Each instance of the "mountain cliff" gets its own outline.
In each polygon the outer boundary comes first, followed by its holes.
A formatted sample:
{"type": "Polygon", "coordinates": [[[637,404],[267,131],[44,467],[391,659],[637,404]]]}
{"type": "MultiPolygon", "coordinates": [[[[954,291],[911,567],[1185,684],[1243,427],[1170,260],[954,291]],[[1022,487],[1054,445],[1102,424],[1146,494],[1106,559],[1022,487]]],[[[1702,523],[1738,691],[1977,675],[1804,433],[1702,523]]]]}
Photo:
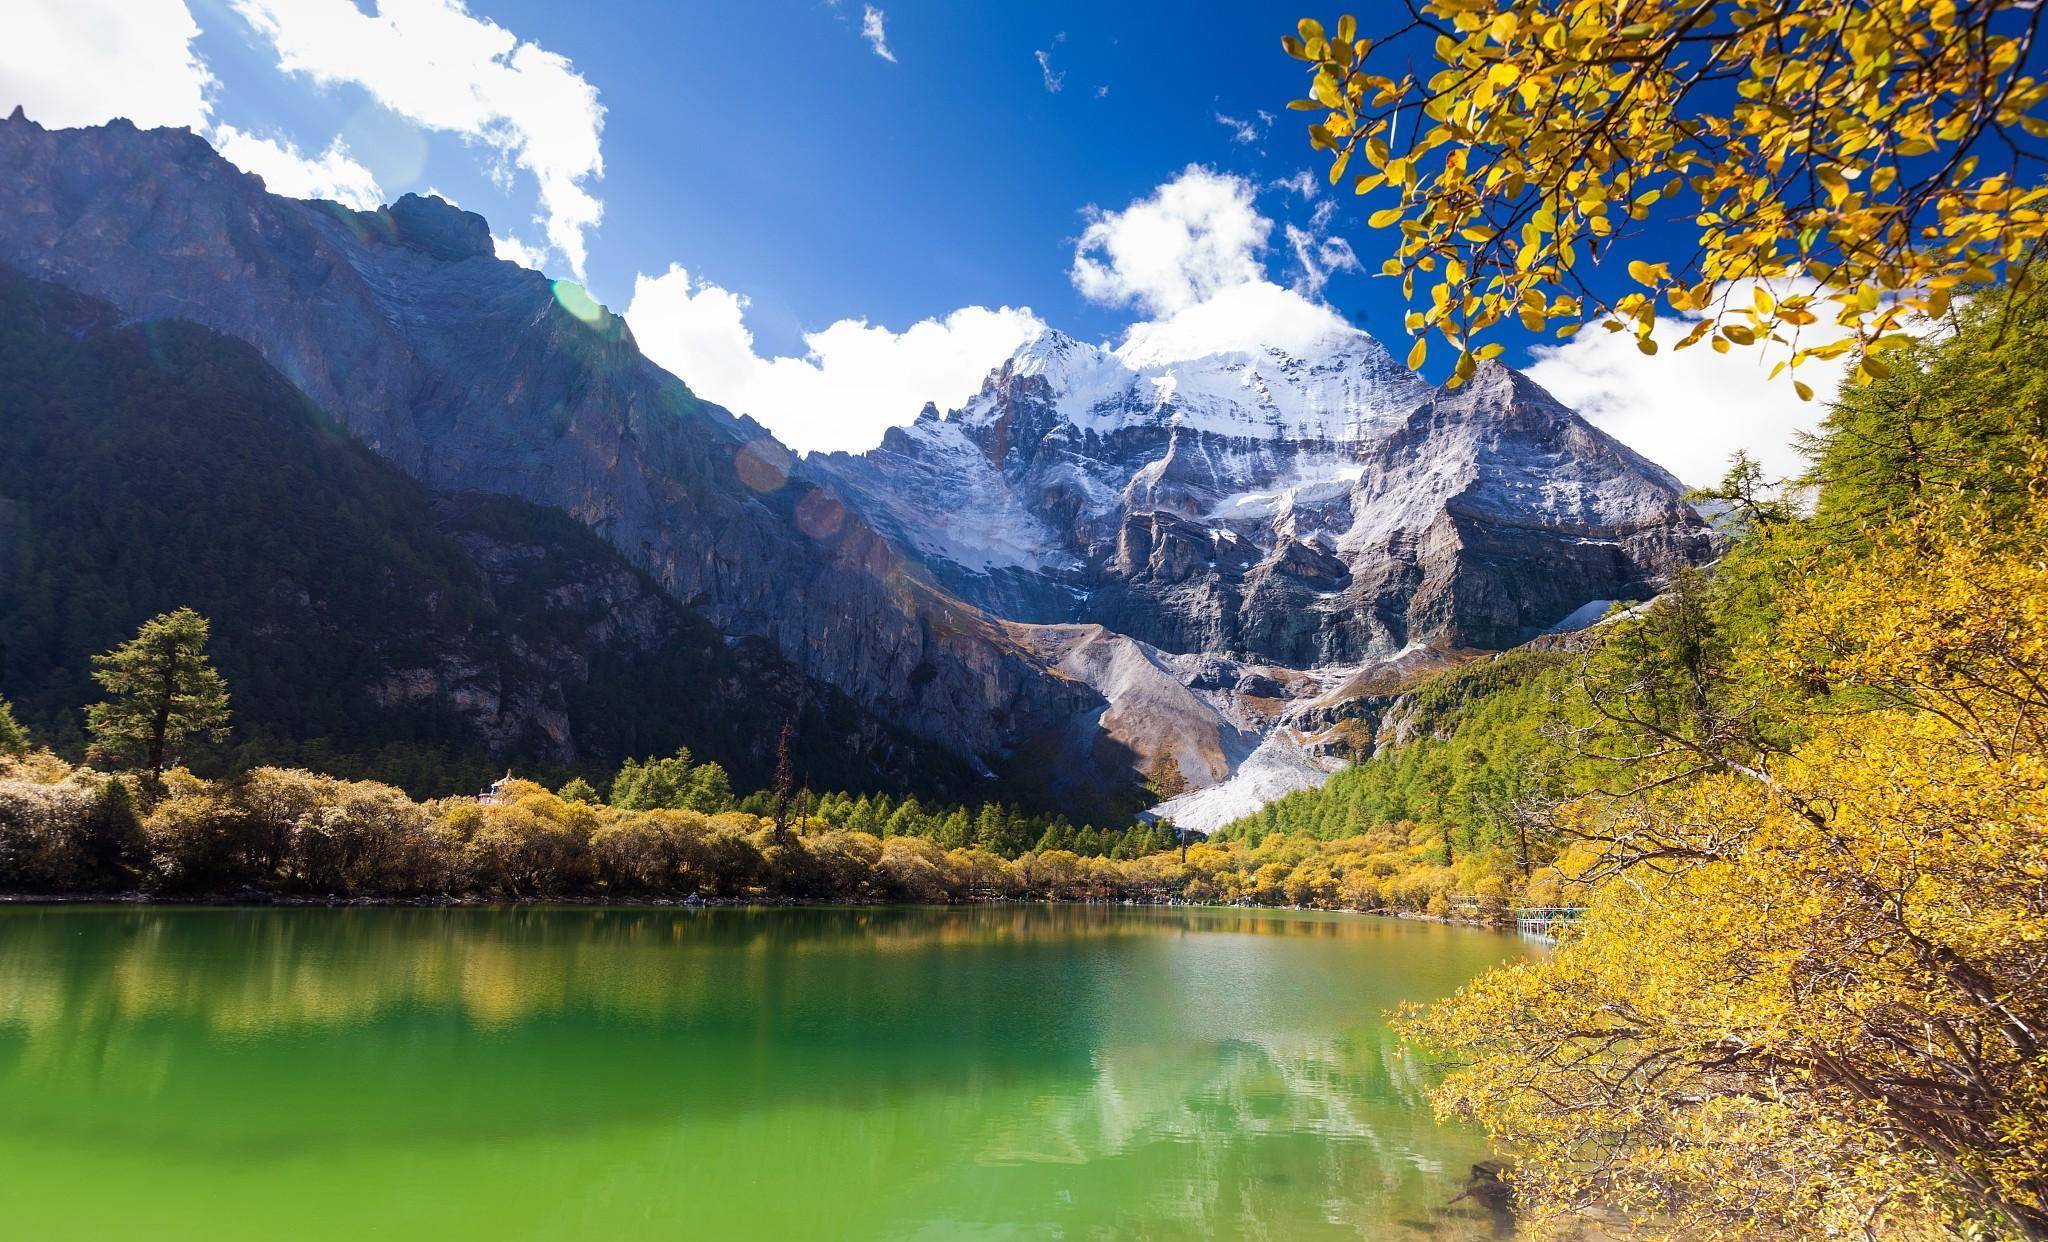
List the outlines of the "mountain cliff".
{"type": "MultiPolygon", "coordinates": [[[[1429,389],[1363,332],[1335,327],[1318,341],[1184,358],[1146,350],[1146,337],[1115,351],[1049,331],[1020,349],[957,411],[927,409],[869,453],[814,456],[803,465],[955,595],[1024,623],[1017,631],[1058,668],[1098,691],[1111,705],[1093,723],[1118,743],[1165,801],[1157,810],[1188,827],[1214,828],[1288,792],[1317,786],[1337,761],[1371,748],[1379,684],[1596,620],[1610,601],[1651,596],[1677,567],[1711,557],[1717,542],[1674,478],[1559,404],[1524,375],[1490,363],[1459,389],[1429,389]]],[[[1065,762],[1080,767],[1086,755],[1071,745],[1065,762]]]]}
{"type": "Polygon", "coordinates": [[[793,748],[808,778],[824,787],[966,792],[979,783],[966,765],[804,675],[763,640],[729,641],[571,518],[514,499],[476,494],[436,495],[350,439],[244,342],[174,319],[127,325],[110,305],[0,269],[0,689],[41,737],[68,750],[84,746],[81,706],[98,698],[87,657],[124,639],[152,614],[189,605],[214,618],[213,654],[233,688],[233,745],[187,756],[200,769],[292,762],[398,782],[422,796],[472,790],[512,762],[531,772],[608,772],[624,758],[689,746],[749,785],[768,781],[782,724],[794,720],[793,748]]]}
{"type": "MultiPolygon", "coordinates": [[[[573,286],[494,258],[487,223],[436,198],[409,195],[373,212],[277,197],[185,130],[45,130],[17,113],[0,124],[0,264],[100,301],[128,325],[194,324],[233,339],[446,515],[476,512],[475,497],[494,497],[573,518],[603,555],[580,552],[591,579],[618,582],[624,595],[583,592],[594,612],[645,613],[628,584],[650,583],[661,606],[741,648],[748,639],[850,706],[859,757],[892,747],[868,721],[956,751],[973,770],[1021,772],[1059,796],[1105,809],[1143,781],[1158,799],[1240,786],[1168,808],[1238,806],[1307,784],[1369,730],[1355,720],[1386,670],[1452,662],[1652,593],[1675,567],[1711,555],[1715,543],[1671,477],[1565,409],[1522,375],[1491,365],[1455,392],[1422,385],[1366,333],[1334,326],[1318,339],[1186,358],[1155,333],[1113,351],[1048,331],[1005,361],[958,411],[927,410],[870,452],[797,458],[757,423],[708,403],[642,356],[625,324],[573,286]]],[[[496,753],[516,750],[510,730],[538,728],[537,748],[565,727],[545,696],[477,692],[455,675],[371,680],[393,703],[495,703],[496,726],[471,710],[471,727],[496,753]]],[[[485,580],[518,557],[470,531],[470,568],[485,580]]]]}
{"type": "Polygon", "coordinates": [[[185,319],[241,339],[363,443],[434,492],[503,494],[570,514],[726,633],[761,635],[800,667],[885,718],[994,766],[1022,741],[1100,707],[1085,687],[1051,673],[978,610],[935,590],[830,493],[790,474],[791,455],[758,425],[705,402],[641,355],[624,323],[576,289],[493,257],[486,224],[438,199],[409,196],[374,213],[274,196],[186,130],[140,131],[121,120],[96,129],[47,131],[16,112],[0,130],[0,262],[106,301],[131,320],[185,319]]]}
{"type": "Polygon", "coordinates": [[[1498,650],[1544,631],[1592,600],[1642,597],[1677,566],[1707,556],[1714,540],[1670,475],[1594,428],[1517,372],[1489,364],[1460,390],[1429,390],[1363,332],[1337,331],[1299,356],[1271,348],[1170,361],[1090,346],[1051,331],[1017,351],[960,411],[927,410],[868,454],[814,457],[808,465],[959,596],[1020,621],[1097,623],[1171,651],[1220,653],[1301,668],[1384,660],[1413,645],[1498,650]]]}

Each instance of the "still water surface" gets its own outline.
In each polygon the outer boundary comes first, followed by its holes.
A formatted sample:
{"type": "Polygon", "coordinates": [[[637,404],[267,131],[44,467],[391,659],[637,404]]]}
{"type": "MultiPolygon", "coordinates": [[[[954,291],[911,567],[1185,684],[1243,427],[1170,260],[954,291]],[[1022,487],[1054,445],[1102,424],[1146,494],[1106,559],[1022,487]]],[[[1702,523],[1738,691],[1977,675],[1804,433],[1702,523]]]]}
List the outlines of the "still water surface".
{"type": "Polygon", "coordinates": [[[1425,1066],[1404,1055],[1382,1019],[1399,1000],[1435,997],[1523,948],[1499,934],[1350,916],[1204,910],[1009,906],[959,909],[286,910],[25,908],[0,911],[0,1220],[16,1238],[1147,1238],[1488,1237],[1491,1222],[1469,1202],[1451,1206],[1484,1142],[1431,1119],[1425,1066]]]}

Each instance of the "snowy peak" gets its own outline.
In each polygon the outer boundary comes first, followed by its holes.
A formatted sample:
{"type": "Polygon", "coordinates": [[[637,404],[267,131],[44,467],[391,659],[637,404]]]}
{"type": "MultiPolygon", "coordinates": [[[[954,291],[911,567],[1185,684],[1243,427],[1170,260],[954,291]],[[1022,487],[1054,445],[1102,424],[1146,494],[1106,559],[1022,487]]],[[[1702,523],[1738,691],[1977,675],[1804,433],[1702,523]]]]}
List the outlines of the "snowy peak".
{"type": "Polygon", "coordinates": [[[1007,370],[1016,376],[1042,378],[1055,390],[1065,388],[1076,372],[1094,369],[1111,360],[1110,352],[1098,346],[1089,345],[1055,329],[1048,328],[1016,350],[1007,363],[1007,370]]]}
{"type": "Polygon", "coordinates": [[[1343,442],[1369,438],[1428,396],[1428,388],[1399,365],[1373,337],[1351,328],[1322,334],[1299,353],[1271,346],[1215,352],[1192,358],[1173,358],[1158,343],[1135,339],[1116,351],[1085,343],[1050,329],[1019,348],[954,417],[967,426],[1007,425],[1019,399],[1050,402],[1052,417],[1029,421],[1105,436],[1132,429],[1181,429],[1232,439],[1298,442],[1343,442]]]}
{"type": "Polygon", "coordinates": [[[1337,322],[1273,327],[1270,343],[1217,350],[1244,330],[1134,337],[1115,350],[1047,330],[1015,352],[958,411],[925,414],[866,455],[814,455],[807,463],[947,590],[1037,635],[1027,640],[1058,671],[1102,693],[1109,705],[1097,722],[1160,787],[1188,794],[1159,809],[1183,823],[1210,827],[1327,775],[1311,744],[1271,713],[1294,695],[1274,689],[1419,656],[1508,647],[1587,613],[1590,601],[1645,599],[1679,566],[1711,557],[1715,544],[1669,475],[1601,433],[1515,371],[1488,364],[1458,390],[1430,389],[1370,336],[1337,322]]]}

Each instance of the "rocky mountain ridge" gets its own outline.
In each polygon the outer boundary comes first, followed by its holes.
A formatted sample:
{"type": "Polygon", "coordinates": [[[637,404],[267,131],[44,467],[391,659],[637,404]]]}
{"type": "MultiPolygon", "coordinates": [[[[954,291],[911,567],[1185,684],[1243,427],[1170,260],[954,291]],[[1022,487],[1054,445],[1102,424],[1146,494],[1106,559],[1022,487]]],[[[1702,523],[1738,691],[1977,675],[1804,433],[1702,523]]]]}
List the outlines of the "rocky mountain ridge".
{"type": "Polygon", "coordinates": [[[1340,327],[1309,343],[1178,358],[1156,334],[1112,351],[1049,331],[1002,363],[959,411],[927,410],[868,454],[795,457],[760,425],[704,401],[640,354],[625,323],[573,287],[493,257],[487,223],[438,199],[410,195],[373,212],[276,197],[184,130],[45,130],[17,114],[0,123],[0,263],[105,301],[130,321],[188,320],[242,340],[359,441],[437,495],[501,495],[571,515],[663,590],[733,637],[753,635],[872,714],[955,749],[981,768],[1034,770],[1078,797],[1144,780],[1162,797],[1226,784],[1260,753],[1262,781],[1310,779],[1287,753],[1340,749],[1346,690],[1393,662],[1509,646],[1600,600],[1639,598],[1714,543],[1672,479],[1505,368],[1488,367],[1459,391],[1427,389],[1367,334],[1340,327]]]}
{"type": "Polygon", "coordinates": [[[1597,618],[1610,601],[1650,596],[1677,567],[1710,557],[1717,541],[1672,476],[1587,423],[1520,373],[1489,363],[1461,388],[1429,389],[1362,331],[1335,329],[1291,353],[1270,347],[1185,358],[1092,346],[1051,330],[1017,350],[958,411],[929,407],[869,453],[816,455],[803,464],[950,592],[1019,623],[1034,647],[1110,701],[1098,727],[1121,741],[1166,801],[1159,810],[1196,827],[1216,826],[1282,793],[1317,783],[1333,757],[1369,743],[1370,730],[1338,729],[1376,673],[1407,663],[1443,664],[1597,618]]]}
{"type": "Polygon", "coordinates": [[[1363,331],[1334,334],[1308,357],[1272,349],[1138,363],[1051,331],[1018,350],[959,411],[928,409],[869,453],[818,455],[805,464],[956,595],[1010,618],[1039,623],[1098,623],[1170,651],[1221,653],[1299,668],[1383,661],[1412,646],[1499,649],[1542,632],[1591,600],[1641,597],[1674,568],[1709,554],[1714,538],[1670,475],[1583,421],[1519,373],[1491,364],[1460,390],[1429,390],[1363,331]]]}
{"type": "Polygon", "coordinates": [[[0,691],[41,739],[75,754],[86,745],[82,708],[100,697],[89,662],[154,614],[187,605],[214,619],[211,653],[232,686],[234,727],[226,748],[204,747],[186,756],[201,771],[277,762],[382,778],[423,797],[472,790],[511,763],[532,774],[605,773],[627,758],[687,746],[725,763],[737,782],[767,782],[783,724],[794,723],[792,747],[821,786],[965,793],[983,782],[944,748],[920,741],[800,671],[761,638],[729,640],[569,516],[508,497],[433,493],[343,433],[245,342],[175,319],[126,324],[110,305],[0,267],[0,691]]]}
{"type": "Polygon", "coordinates": [[[0,128],[0,262],[105,301],[133,320],[186,319],[242,339],[357,438],[435,492],[507,495],[568,513],[728,633],[761,635],[801,667],[876,713],[995,767],[1024,740],[1100,708],[1083,686],[1049,672],[986,615],[935,589],[828,491],[790,474],[791,454],[757,424],[703,401],[641,355],[624,323],[576,289],[492,256],[485,222],[438,199],[409,196],[373,213],[274,196],[186,130],[139,130],[122,120],[95,129],[47,130],[15,113],[0,128]]]}

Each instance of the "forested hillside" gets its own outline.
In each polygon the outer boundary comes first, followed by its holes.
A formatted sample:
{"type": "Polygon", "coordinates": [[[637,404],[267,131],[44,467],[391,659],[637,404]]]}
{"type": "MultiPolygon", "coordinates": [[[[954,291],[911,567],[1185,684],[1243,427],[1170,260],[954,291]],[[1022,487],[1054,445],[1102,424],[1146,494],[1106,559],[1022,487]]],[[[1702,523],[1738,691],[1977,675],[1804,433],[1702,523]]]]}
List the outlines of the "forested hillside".
{"type": "Polygon", "coordinates": [[[1435,674],[1395,701],[1380,729],[1385,743],[1360,763],[1336,773],[1323,788],[1293,794],[1222,830],[1221,836],[1255,836],[1274,831],[1306,833],[1325,840],[1355,835],[1369,828],[1400,824],[1427,838],[1445,866],[1466,859],[1493,869],[1510,864],[1522,872],[1548,862],[1549,841],[1526,842],[1517,813],[1560,789],[1564,774],[1554,740],[1546,734],[1576,658],[1561,649],[1524,648],[1435,674]]]}
{"type": "Polygon", "coordinates": [[[768,781],[782,724],[793,718],[802,777],[818,787],[963,792],[976,782],[964,763],[880,721],[797,671],[758,639],[729,643],[568,517],[503,497],[432,495],[337,427],[242,342],[179,321],[125,324],[103,304],[0,268],[0,406],[7,414],[0,464],[0,690],[38,737],[72,755],[83,753],[83,706],[94,697],[88,660],[156,613],[188,605],[212,618],[218,663],[234,690],[232,741],[188,756],[195,769],[217,773],[275,761],[391,781],[422,795],[472,790],[509,764],[557,776],[611,771],[626,755],[690,747],[724,762],[746,788],[768,781]]]}

